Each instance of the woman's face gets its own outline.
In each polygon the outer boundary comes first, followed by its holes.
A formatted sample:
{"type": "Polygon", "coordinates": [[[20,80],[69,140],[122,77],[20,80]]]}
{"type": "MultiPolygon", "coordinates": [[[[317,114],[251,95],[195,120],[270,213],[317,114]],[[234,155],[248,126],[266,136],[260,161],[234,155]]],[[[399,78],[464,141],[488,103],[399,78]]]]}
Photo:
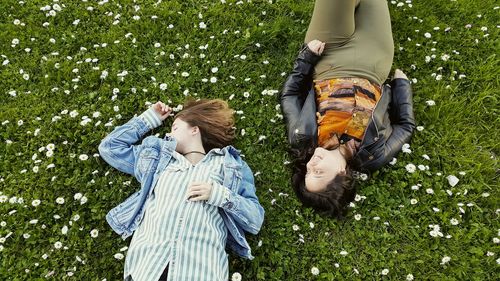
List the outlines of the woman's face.
{"type": "Polygon", "coordinates": [[[340,173],[345,172],[346,161],[338,148],[334,150],[328,150],[318,147],[309,161],[306,165],[307,169],[305,180],[306,189],[310,192],[319,192],[324,190],[327,184],[331,181],[340,173]]]}
{"type": "Polygon", "coordinates": [[[177,144],[176,150],[180,153],[185,153],[184,148],[188,142],[193,141],[193,137],[196,133],[196,131],[195,127],[190,126],[187,122],[184,121],[179,118],[176,118],[173,123],[172,126],[170,136],[174,138],[176,140],[177,144]]]}

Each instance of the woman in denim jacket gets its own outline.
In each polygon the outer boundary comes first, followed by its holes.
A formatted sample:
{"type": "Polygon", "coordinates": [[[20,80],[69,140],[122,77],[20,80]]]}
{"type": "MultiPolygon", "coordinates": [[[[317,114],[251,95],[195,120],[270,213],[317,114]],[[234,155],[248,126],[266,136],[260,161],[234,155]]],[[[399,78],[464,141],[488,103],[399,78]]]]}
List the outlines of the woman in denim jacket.
{"type": "Polygon", "coordinates": [[[257,234],[263,222],[264,211],[256,196],[252,171],[241,157],[239,151],[230,145],[234,138],[234,121],[233,112],[223,100],[202,100],[188,101],[181,112],[174,117],[171,133],[164,138],[149,136],[140,141],[147,132],[160,125],[171,114],[171,109],[161,102],[157,102],[150,109],[121,126],[116,127],[99,145],[99,151],[102,158],[116,169],[134,176],[141,183],[141,189],[109,212],[106,218],[111,227],[124,239],[134,233],[125,261],[124,280],[228,280],[228,259],[225,251],[226,245],[240,256],[252,259],[250,248],[245,238],[245,232],[257,234]]]}

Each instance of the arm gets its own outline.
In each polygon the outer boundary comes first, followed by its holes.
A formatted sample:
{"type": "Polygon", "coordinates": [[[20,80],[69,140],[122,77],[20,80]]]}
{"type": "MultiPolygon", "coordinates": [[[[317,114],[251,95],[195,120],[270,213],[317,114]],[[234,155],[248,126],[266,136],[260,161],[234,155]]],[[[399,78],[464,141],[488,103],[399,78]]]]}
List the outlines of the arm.
{"type": "Polygon", "coordinates": [[[159,102],[139,116],[133,118],[125,124],[117,127],[108,135],[102,140],[98,148],[101,157],[109,164],[113,167],[125,173],[134,175],[134,169],[139,145],[133,145],[136,143],[148,132],[152,129],[161,125],[162,121],[167,117],[170,112],[164,111],[161,109],[162,103],[159,102]],[[159,106],[160,109],[155,109],[159,106]]]}
{"type": "MultiPolygon", "coordinates": [[[[387,121],[380,120],[380,122],[390,122],[390,135],[369,146],[369,152],[365,149],[358,151],[357,155],[354,159],[354,165],[361,169],[372,172],[380,168],[390,162],[395,155],[399,152],[404,144],[409,142],[415,127],[415,121],[413,112],[412,91],[410,83],[405,74],[397,68],[394,78],[390,83],[391,87],[385,84],[384,89],[388,92],[382,96],[390,100],[383,103],[388,105],[385,114],[385,118],[389,117],[387,121]]],[[[382,124],[387,127],[386,123],[382,124]]]]}
{"type": "Polygon", "coordinates": [[[241,170],[242,178],[237,187],[232,190],[220,184],[213,184],[211,193],[207,203],[222,208],[228,215],[233,217],[235,223],[245,231],[254,234],[258,233],[262,225],[264,218],[264,208],[261,206],[255,193],[254,177],[252,172],[248,165],[243,161],[241,170]],[[237,192],[231,191],[233,190],[237,190],[237,192]]]}
{"type": "MultiPolygon", "coordinates": [[[[304,45],[294,63],[294,67],[284,84],[280,97],[280,102],[282,110],[287,127],[288,139],[291,144],[295,143],[295,129],[297,129],[296,123],[300,123],[302,114],[301,115],[306,98],[308,98],[308,94],[312,79],[312,75],[314,70],[314,65],[319,61],[322,50],[315,49],[317,53],[313,51],[306,45],[304,45]]],[[[315,118],[310,122],[316,122],[315,118]]],[[[314,103],[306,103],[310,105],[314,103]]]]}
{"type": "Polygon", "coordinates": [[[229,187],[223,185],[215,182],[209,183],[205,183],[201,182],[192,184],[188,189],[187,198],[192,201],[199,201],[206,200],[207,203],[223,209],[227,215],[232,217],[237,225],[245,231],[254,234],[258,233],[262,225],[264,217],[264,210],[260,204],[255,192],[254,178],[250,167],[242,160],[241,172],[242,178],[238,181],[238,177],[234,175],[229,187]],[[239,184],[236,186],[232,185],[239,184]]]}
{"type": "Polygon", "coordinates": [[[409,80],[404,78],[396,78],[391,81],[392,94],[391,95],[391,102],[389,108],[389,114],[392,128],[392,132],[385,145],[386,150],[385,152],[386,156],[385,159],[389,161],[399,152],[404,144],[409,142],[415,128],[415,122],[412,97],[413,95],[411,86],[409,80]]]}

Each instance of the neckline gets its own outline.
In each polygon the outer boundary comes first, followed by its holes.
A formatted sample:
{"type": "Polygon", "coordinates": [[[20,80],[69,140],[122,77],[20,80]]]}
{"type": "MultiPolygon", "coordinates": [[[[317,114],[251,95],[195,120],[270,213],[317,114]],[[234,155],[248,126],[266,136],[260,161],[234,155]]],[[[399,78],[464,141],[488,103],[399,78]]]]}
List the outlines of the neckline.
{"type": "Polygon", "coordinates": [[[175,155],[174,157],[180,162],[184,165],[190,167],[195,167],[200,164],[206,161],[206,159],[209,159],[211,154],[220,154],[217,152],[221,152],[221,149],[214,148],[207,153],[195,164],[194,164],[190,161],[182,154],[176,151],[174,151],[173,155],[175,155]]]}

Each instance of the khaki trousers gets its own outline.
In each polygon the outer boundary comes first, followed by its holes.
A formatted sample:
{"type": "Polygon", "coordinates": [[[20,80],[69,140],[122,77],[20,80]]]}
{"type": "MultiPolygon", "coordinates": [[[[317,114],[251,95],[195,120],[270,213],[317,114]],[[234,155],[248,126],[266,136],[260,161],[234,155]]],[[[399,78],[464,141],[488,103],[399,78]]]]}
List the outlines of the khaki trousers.
{"type": "Polygon", "coordinates": [[[314,80],[322,80],[336,78],[357,77],[367,79],[380,85],[387,79],[392,65],[394,49],[389,11],[386,0],[316,0],[313,13],[305,38],[305,43],[317,39],[326,43],[322,58],[315,67],[314,80]]]}

